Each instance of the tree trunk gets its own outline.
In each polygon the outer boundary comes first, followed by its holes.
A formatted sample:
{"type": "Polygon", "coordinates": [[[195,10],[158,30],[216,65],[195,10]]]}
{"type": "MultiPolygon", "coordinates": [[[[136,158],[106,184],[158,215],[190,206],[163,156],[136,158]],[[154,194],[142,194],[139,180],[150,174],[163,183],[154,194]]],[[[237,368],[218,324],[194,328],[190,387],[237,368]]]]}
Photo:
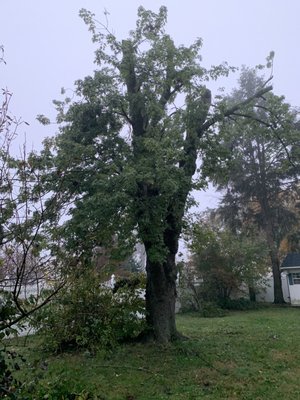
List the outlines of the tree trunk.
{"type": "Polygon", "coordinates": [[[274,252],[271,252],[270,254],[272,266],[273,279],[274,287],[274,303],[277,304],[284,304],[285,302],[283,295],[282,286],[281,276],[279,259],[277,254],[274,254],[274,252]]]}
{"type": "Polygon", "coordinates": [[[256,292],[253,286],[249,286],[249,298],[251,302],[256,302],[256,292]]]}
{"type": "Polygon", "coordinates": [[[270,258],[271,262],[273,276],[274,294],[274,304],[283,304],[285,303],[283,295],[282,286],[281,276],[280,265],[278,254],[278,249],[275,243],[272,225],[267,218],[268,223],[266,223],[265,228],[266,237],[269,249],[270,258]]]}
{"type": "Polygon", "coordinates": [[[155,340],[161,343],[166,343],[171,341],[178,337],[175,320],[176,285],[176,279],[177,275],[176,271],[175,256],[174,254],[170,254],[164,263],[154,262],[147,260],[147,264],[146,268],[147,274],[146,299],[146,303],[147,323],[151,330],[155,340]]]}

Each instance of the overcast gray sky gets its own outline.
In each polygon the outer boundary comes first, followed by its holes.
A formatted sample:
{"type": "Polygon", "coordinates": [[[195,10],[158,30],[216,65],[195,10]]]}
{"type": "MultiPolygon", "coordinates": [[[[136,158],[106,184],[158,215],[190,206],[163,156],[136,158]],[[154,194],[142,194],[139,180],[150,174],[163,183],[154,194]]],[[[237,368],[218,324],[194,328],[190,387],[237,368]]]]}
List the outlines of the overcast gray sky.
{"type": "MultiPolygon", "coordinates": [[[[300,106],[299,75],[300,71],[299,34],[300,0],[122,0],[0,0],[0,44],[4,46],[7,65],[0,65],[0,88],[6,87],[14,93],[10,111],[28,122],[30,126],[23,126],[20,133],[26,133],[28,145],[39,148],[44,137],[55,133],[56,129],[55,125],[44,128],[35,121],[36,114],[45,114],[54,119],[56,115],[51,100],[60,98],[60,87],[72,88],[75,80],[90,74],[96,68],[93,62],[95,48],[90,39],[90,35],[84,23],[78,16],[79,8],[86,8],[96,14],[98,19],[104,21],[103,10],[108,10],[110,28],[122,39],[135,24],[138,5],[157,12],[161,4],[168,7],[168,31],[178,44],[191,44],[198,36],[204,40],[202,55],[205,66],[225,61],[234,66],[246,65],[251,66],[263,63],[271,50],[275,50],[274,77],[273,83],[275,93],[285,95],[288,102],[295,106],[300,106]]],[[[229,91],[236,78],[232,77],[225,82],[229,91]]],[[[213,194],[205,196],[204,203],[213,203],[213,194]]]]}

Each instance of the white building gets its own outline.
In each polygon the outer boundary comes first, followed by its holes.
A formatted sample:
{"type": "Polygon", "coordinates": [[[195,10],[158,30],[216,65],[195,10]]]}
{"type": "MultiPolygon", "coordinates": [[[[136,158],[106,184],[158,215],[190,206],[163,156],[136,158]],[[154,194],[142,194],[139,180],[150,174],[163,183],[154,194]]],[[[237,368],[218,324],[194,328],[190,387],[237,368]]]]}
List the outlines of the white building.
{"type": "Polygon", "coordinates": [[[281,266],[282,276],[286,276],[288,290],[289,292],[289,297],[291,305],[300,306],[300,253],[289,253],[285,258],[281,266]]]}

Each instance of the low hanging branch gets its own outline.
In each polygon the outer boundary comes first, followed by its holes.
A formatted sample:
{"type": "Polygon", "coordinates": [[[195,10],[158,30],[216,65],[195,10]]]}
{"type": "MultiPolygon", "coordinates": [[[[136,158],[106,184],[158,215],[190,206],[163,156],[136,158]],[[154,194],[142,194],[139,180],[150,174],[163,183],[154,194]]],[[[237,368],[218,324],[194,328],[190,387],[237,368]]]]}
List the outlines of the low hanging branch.
{"type": "Polygon", "coordinates": [[[65,285],[65,282],[64,282],[54,290],[47,298],[37,305],[36,306],[29,310],[25,310],[22,306],[19,305],[18,309],[20,312],[20,314],[11,320],[0,323],[0,332],[12,327],[19,323],[19,322],[24,320],[30,316],[50,302],[58,293],[65,285]]]}

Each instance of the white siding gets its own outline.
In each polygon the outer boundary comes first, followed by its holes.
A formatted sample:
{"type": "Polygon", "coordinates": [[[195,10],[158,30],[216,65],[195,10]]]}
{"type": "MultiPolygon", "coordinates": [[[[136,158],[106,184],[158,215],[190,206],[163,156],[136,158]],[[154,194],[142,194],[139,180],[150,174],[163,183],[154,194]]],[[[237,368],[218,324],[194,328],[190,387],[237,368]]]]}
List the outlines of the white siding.
{"type": "MultiPolygon", "coordinates": [[[[265,279],[266,284],[265,285],[259,292],[256,297],[256,300],[260,302],[264,302],[273,303],[274,301],[274,289],[273,278],[272,274],[269,274],[265,279]]],[[[288,279],[287,275],[284,273],[282,273],[281,276],[282,283],[282,287],[284,299],[287,303],[291,302],[289,290],[288,279]]],[[[299,286],[298,284],[299,288],[300,290],[300,284],[299,286]]]]}
{"type": "MultiPolygon", "coordinates": [[[[295,283],[293,284],[289,284],[289,289],[290,299],[291,305],[298,306],[300,306],[300,284],[295,284],[295,283]]],[[[288,279],[287,273],[300,273],[300,267],[298,270],[298,268],[296,269],[291,269],[287,271],[286,270],[286,275],[288,279]]]]}

